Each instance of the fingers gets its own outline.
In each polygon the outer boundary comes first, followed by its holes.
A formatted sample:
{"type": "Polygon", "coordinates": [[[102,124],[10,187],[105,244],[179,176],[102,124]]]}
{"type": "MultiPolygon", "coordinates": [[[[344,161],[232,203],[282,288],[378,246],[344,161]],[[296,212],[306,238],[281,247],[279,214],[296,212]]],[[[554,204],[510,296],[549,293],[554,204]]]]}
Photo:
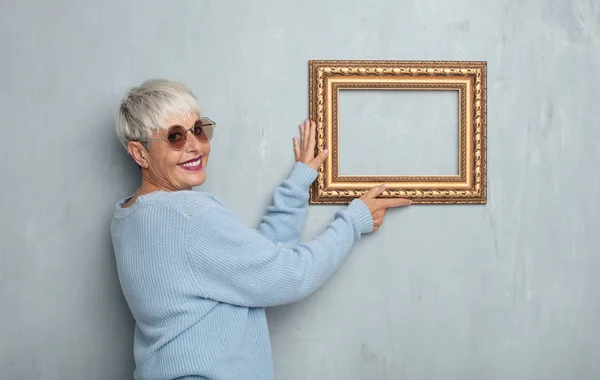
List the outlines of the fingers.
{"type": "Polygon", "coordinates": [[[310,125],[309,130],[310,128],[309,135],[309,139],[307,144],[307,148],[311,151],[315,151],[314,150],[316,143],[316,123],[312,121],[309,122],[310,125]]]}
{"type": "Polygon", "coordinates": [[[373,220],[373,231],[374,231],[378,230],[383,223],[383,214],[382,216],[376,217],[374,215],[373,220]]]}
{"type": "MultiPolygon", "coordinates": [[[[406,198],[395,198],[391,199],[380,199],[376,201],[380,207],[389,208],[403,206],[407,206],[413,203],[411,200],[406,198]]],[[[373,187],[364,194],[362,198],[366,200],[373,199],[377,197],[383,193],[386,188],[384,184],[373,187]]]]}
{"type": "Polygon", "coordinates": [[[375,222],[379,221],[381,223],[387,211],[386,209],[376,209],[372,214],[372,216],[375,222]]]}
{"type": "Polygon", "coordinates": [[[298,125],[300,134],[299,138],[294,138],[294,150],[297,161],[301,161],[316,169],[327,159],[328,151],[325,149],[315,156],[316,134],[316,123],[309,119],[306,119],[303,124],[298,125]]]}
{"type": "Polygon", "coordinates": [[[301,149],[303,149],[304,145],[304,124],[301,124],[297,127],[299,127],[299,144],[301,149]]]}
{"type": "Polygon", "coordinates": [[[373,220],[373,232],[378,230],[381,225],[386,214],[389,208],[412,205],[411,199],[401,198],[393,198],[375,199],[385,191],[385,186],[383,183],[382,185],[376,186],[368,190],[361,198],[367,205],[371,213],[373,220]]]}
{"type": "Polygon", "coordinates": [[[303,130],[302,137],[302,150],[307,149],[309,143],[310,131],[310,123],[308,119],[307,119],[302,126],[302,132],[303,130]]]}
{"type": "Polygon", "coordinates": [[[383,199],[379,200],[379,204],[381,207],[388,208],[392,208],[404,206],[408,206],[412,204],[412,202],[410,199],[402,198],[395,198],[393,199],[383,199]]]}
{"type": "Polygon", "coordinates": [[[297,137],[294,137],[293,141],[293,145],[295,154],[296,160],[299,160],[301,156],[299,155],[301,154],[300,151],[299,141],[297,137]]]}
{"type": "Polygon", "coordinates": [[[324,149],[312,160],[310,165],[313,169],[317,170],[323,163],[327,158],[328,156],[328,150],[324,149]]]}
{"type": "Polygon", "coordinates": [[[385,186],[386,185],[382,184],[381,185],[373,187],[366,193],[363,195],[363,199],[373,199],[380,195],[385,190],[385,186]]]}

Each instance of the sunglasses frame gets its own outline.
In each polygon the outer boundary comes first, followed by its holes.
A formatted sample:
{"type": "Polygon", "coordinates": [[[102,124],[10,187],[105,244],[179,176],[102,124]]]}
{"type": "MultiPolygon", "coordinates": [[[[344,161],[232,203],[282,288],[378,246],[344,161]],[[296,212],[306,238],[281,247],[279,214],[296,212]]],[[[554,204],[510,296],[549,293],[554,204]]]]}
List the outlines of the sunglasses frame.
{"type": "MultiPolygon", "coordinates": [[[[164,133],[164,136],[160,138],[153,138],[145,140],[137,140],[140,142],[145,142],[162,141],[166,142],[169,147],[174,150],[177,151],[184,149],[188,141],[188,132],[190,132],[195,128],[198,121],[201,121],[203,126],[206,124],[212,125],[214,132],[214,128],[216,128],[217,124],[216,122],[207,117],[201,117],[195,121],[192,127],[187,129],[180,125],[173,125],[167,128],[164,133]],[[180,127],[184,129],[185,133],[185,142],[181,148],[177,149],[170,143],[166,137],[171,129],[176,127],[180,127]],[[206,120],[209,123],[205,123],[206,120]]],[[[206,143],[211,141],[214,137],[214,133],[207,141],[201,140],[199,136],[193,134],[200,142],[204,142],[206,143]]]]}

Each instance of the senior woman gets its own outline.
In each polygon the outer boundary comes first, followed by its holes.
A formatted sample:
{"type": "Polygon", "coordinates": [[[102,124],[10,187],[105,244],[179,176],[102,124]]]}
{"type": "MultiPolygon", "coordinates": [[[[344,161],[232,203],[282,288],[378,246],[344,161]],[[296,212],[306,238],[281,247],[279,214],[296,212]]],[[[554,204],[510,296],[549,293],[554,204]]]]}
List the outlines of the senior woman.
{"type": "Polygon", "coordinates": [[[271,351],[264,308],[293,302],[308,296],[329,278],[361,235],[377,230],[388,208],[408,205],[411,201],[403,199],[377,199],[384,187],[376,187],[335,214],[334,219],[321,234],[309,241],[301,243],[299,239],[306,213],[309,186],[316,179],[318,166],[326,159],[326,151],[315,156],[315,123],[307,121],[301,125],[299,138],[294,137],[295,162],[288,176],[275,191],[273,201],[257,228],[246,227],[213,195],[191,189],[204,183],[215,123],[203,115],[194,94],[182,83],[158,79],[147,81],[127,93],[118,110],[116,123],[119,139],[141,169],[141,184],[136,193],[117,202],[111,226],[111,232],[121,287],[136,324],[134,338],[135,378],[139,380],[194,379],[273,379],[271,351]]]}

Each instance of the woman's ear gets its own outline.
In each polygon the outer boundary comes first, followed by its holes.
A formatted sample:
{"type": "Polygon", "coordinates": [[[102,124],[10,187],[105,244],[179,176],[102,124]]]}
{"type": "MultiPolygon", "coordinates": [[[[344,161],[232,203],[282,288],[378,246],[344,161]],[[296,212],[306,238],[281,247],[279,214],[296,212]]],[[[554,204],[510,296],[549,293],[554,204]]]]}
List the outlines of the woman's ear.
{"type": "Polygon", "coordinates": [[[138,142],[134,142],[130,141],[128,144],[128,152],[133,158],[135,160],[139,167],[144,168],[148,168],[148,153],[144,146],[138,142]]]}

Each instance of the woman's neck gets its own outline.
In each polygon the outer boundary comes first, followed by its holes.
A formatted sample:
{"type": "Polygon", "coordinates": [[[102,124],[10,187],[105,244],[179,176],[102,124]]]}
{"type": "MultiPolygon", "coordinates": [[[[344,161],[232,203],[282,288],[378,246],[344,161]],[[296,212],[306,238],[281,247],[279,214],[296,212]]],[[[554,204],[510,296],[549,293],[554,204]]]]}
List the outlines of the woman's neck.
{"type": "Polygon", "coordinates": [[[144,179],[142,179],[142,182],[140,186],[135,195],[139,197],[140,196],[151,193],[157,191],[171,191],[173,190],[164,189],[157,185],[151,182],[144,179]]]}
{"type": "Polygon", "coordinates": [[[140,186],[133,196],[122,206],[125,207],[129,207],[134,204],[139,197],[148,194],[158,191],[171,191],[169,190],[163,189],[159,186],[155,184],[148,180],[143,176],[142,181],[140,186]]]}
{"type": "Polygon", "coordinates": [[[152,193],[158,191],[163,191],[168,192],[177,191],[177,189],[171,188],[168,186],[162,186],[154,181],[152,180],[151,176],[148,172],[144,171],[142,173],[141,185],[133,196],[125,203],[123,207],[128,207],[134,204],[137,199],[141,196],[152,193]]]}

